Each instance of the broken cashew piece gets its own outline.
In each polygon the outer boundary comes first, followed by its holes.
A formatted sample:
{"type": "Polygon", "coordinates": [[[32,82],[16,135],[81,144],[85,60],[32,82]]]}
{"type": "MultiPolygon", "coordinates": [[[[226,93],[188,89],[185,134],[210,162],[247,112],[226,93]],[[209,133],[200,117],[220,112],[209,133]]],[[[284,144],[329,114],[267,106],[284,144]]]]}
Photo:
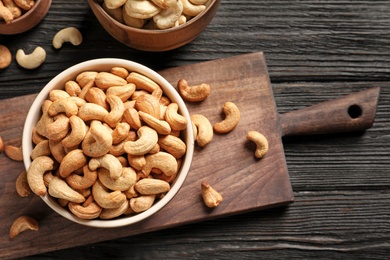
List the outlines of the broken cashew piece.
{"type": "Polygon", "coordinates": [[[198,114],[193,114],[195,115],[191,115],[191,119],[196,128],[197,135],[195,139],[198,145],[202,147],[206,146],[209,142],[210,143],[213,137],[213,130],[212,126],[210,122],[205,116],[198,114]]]}
{"type": "Polygon", "coordinates": [[[224,120],[218,123],[215,123],[213,127],[214,131],[218,133],[224,134],[229,132],[233,130],[238,124],[240,119],[240,112],[237,106],[232,102],[225,102],[223,108],[223,112],[224,112],[226,116],[224,120]]]}
{"type": "Polygon", "coordinates": [[[14,220],[14,221],[11,226],[9,234],[10,238],[14,238],[21,233],[27,230],[39,231],[39,223],[34,219],[28,216],[21,216],[14,220]]]}
{"type": "Polygon", "coordinates": [[[261,158],[266,155],[267,151],[268,153],[269,146],[267,138],[262,134],[256,131],[249,131],[246,136],[248,140],[253,141],[256,145],[256,147],[255,156],[260,159],[261,158]]]}
{"type": "Polygon", "coordinates": [[[22,149],[21,146],[6,145],[4,149],[4,151],[8,158],[9,158],[15,161],[23,161],[22,149]]]}
{"type": "Polygon", "coordinates": [[[223,199],[220,193],[219,193],[213,188],[210,185],[207,181],[203,181],[201,184],[201,192],[205,205],[210,208],[214,208],[216,207],[221,203],[223,199]]]}
{"type": "Polygon", "coordinates": [[[27,177],[27,173],[28,172],[24,171],[17,177],[17,179],[15,183],[16,190],[20,197],[28,197],[31,193],[32,192],[31,189],[28,184],[27,177]]]}
{"type": "Polygon", "coordinates": [[[27,55],[25,54],[24,50],[20,49],[17,52],[15,58],[18,64],[22,67],[26,69],[34,69],[42,65],[46,58],[46,51],[41,47],[39,46],[35,48],[33,52],[27,55]]]}
{"type": "Polygon", "coordinates": [[[62,29],[56,33],[57,34],[53,37],[52,44],[54,48],[58,49],[62,47],[63,43],[68,42],[70,42],[72,45],[77,46],[81,44],[83,39],[81,33],[77,28],[73,27],[68,27],[63,29],[62,29]]]}
{"type": "Polygon", "coordinates": [[[180,79],[177,84],[178,89],[180,94],[186,101],[193,102],[198,102],[202,101],[206,99],[210,93],[210,85],[203,83],[199,85],[195,86],[189,86],[187,81],[184,79],[180,79]]]}

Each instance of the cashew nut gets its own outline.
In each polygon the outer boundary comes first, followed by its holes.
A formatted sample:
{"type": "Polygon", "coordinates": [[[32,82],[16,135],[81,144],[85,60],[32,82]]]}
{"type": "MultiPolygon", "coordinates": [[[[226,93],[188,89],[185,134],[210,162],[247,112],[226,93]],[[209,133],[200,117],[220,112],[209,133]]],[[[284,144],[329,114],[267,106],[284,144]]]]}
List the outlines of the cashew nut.
{"type": "Polygon", "coordinates": [[[43,178],[43,176],[47,171],[51,171],[52,170],[54,166],[54,162],[50,157],[46,156],[42,156],[34,159],[31,163],[27,171],[27,180],[29,185],[31,189],[36,195],[41,196],[45,195],[47,191],[43,178]]]}
{"type": "Polygon", "coordinates": [[[109,152],[112,145],[112,137],[111,133],[106,126],[105,126],[99,121],[95,120],[91,122],[90,128],[82,142],[82,150],[85,155],[92,157],[99,157],[104,155],[109,152]]]}
{"type": "Polygon", "coordinates": [[[111,127],[115,127],[115,126],[121,119],[123,115],[125,109],[124,105],[122,101],[119,96],[113,95],[107,95],[106,100],[109,104],[111,109],[109,113],[109,114],[104,117],[104,122],[105,122],[111,127]]]}
{"type": "Polygon", "coordinates": [[[69,117],[74,116],[72,115],[77,115],[78,111],[78,107],[76,103],[71,99],[67,98],[59,98],[61,99],[56,99],[50,106],[48,112],[50,116],[54,116],[60,113],[64,113],[63,112],[69,117]]]}
{"type": "Polygon", "coordinates": [[[87,164],[82,168],[83,172],[83,176],[73,173],[66,177],[66,181],[69,185],[71,187],[78,190],[85,189],[90,187],[96,182],[98,175],[96,170],[92,171],[90,170],[88,165],[87,164]]]}
{"type": "Polygon", "coordinates": [[[185,154],[186,150],[186,144],[178,137],[171,135],[165,135],[167,136],[162,136],[158,138],[158,143],[162,149],[174,156],[176,159],[180,158],[185,154]]]}
{"type": "Polygon", "coordinates": [[[76,28],[74,27],[68,27],[63,29],[62,29],[56,33],[54,37],[53,36],[52,44],[54,48],[58,49],[62,47],[63,43],[68,42],[70,42],[72,45],[77,46],[81,44],[83,39],[81,32],[76,28]]]}
{"type": "Polygon", "coordinates": [[[135,105],[135,107],[138,111],[142,111],[151,115],[157,118],[160,118],[161,113],[160,110],[160,105],[158,99],[153,96],[149,94],[144,94],[137,98],[135,105]]]}
{"type": "Polygon", "coordinates": [[[76,82],[72,80],[66,82],[64,87],[66,92],[71,96],[73,97],[77,97],[80,93],[81,92],[81,88],[79,84],[76,82]]]}
{"type": "Polygon", "coordinates": [[[4,20],[6,24],[9,24],[14,18],[14,16],[12,12],[6,7],[4,5],[1,0],[0,2],[0,19],[4,20]]]}
{"type": "Polygon", "coordinates": [[[50,100],[54,102],[55,100],[68,98],[70,97],[69,92],[68,94],[65,90],[59,89],[54,89],[49,92],[49,100],[50,100]]]}
{"type": "Polygon", "coordinates": [[[108,8],[106,4],[107,1],[103,1],[102,6],[103,10],[114,19],[119,22],[122,23],[124,23],[124,19],[123,15],[124,15],[122,11],[122,7],[118,7],[113,9],[108,8]]]}
{"type": "Polygon", "coordinates": [[[22,171],[17,178],[15,184],[16,190],[20,197],[28,197],[31,193],[32,191],[29,185],[28,184],[27,177],[27,173],[26,171],[22,171]]]}
{"type": "Polygon", "coordinates": [[[85,197],[76,191],[69,187],[67,183],[63,180],[58,177],[54,176],[49,183],[48,191],[51,196],[56,198],[63,199],[64,199],[68,201],[77,203],[81,203],[85,201],[85,197]]]}
{"type": "Polygon", "coordinates": [[[193,4],[188,0],[179,0],[182,2],[183,6],[183,14],[193,17],[198,15],[200,13],[206,9],[206,7],[205,5],[201,5],[193,4]]]}
{"type": "Polygon", "coordinates": [[[122,204],[119,207],[115,208],[109,208],[103,209],[100,215],[99,216],[100,219],[112,219],[121,215],[128,211],[129,207],[130,207],[129,202],[128,200],[124,200],[122,204]]]}
{"type": "Polygon", "coordinates": [[[46,125],[46,137],[51,140],[59,140],[64,138],[68,133],[70,128],[69,119],[65,114],[61,113],[54,117],[54,122],[52,122],[46,125]]]}
{"type": "Polygon", "coordinates": [[[104,2],[108,9],[114,9],[118,8],[122,6],[126,3],[127,0],[104,0],[104,2]]]}
{"type": "Polygon", "coordinates": [[[207,181],[203,181],[201,184],[201,192],[204,202],[205,203],[207,207],[213,208],[218,206],[222,201],[223,199],[220,193],[218,193],[215,189],[211,187],[207,181]]]}
{"type": "Polygon", "coordinates": [[[103,208],[116,208],[120,207],[123,202],[127,199],[125,194],[122,192],[118,190],[114,191],[109,191],[108,188],[103,185],[100,181],[98,179],[92,187],[92,194],[97,204],[103,208]]]}
{"type": "Polygon", "coordinates": [[[21,8],[26,11],[31,9],[34,5],[35,4],[35,0],[14,0],[16,5],[20,7],[21,8]]]}
{"type": "Polygon", "coordinates": [[[80,144],[83,140],[85,136],[87,131],[87,127],[83,120],[79,117],[75,115],[74,115],[69,118],[69,121],[71,130],[70,134],[63,139],[61,143],[63,146],[67,148],[74,147],[80,144]]]}
{"type": "Polygon", "coordinates": [[[128,0],[124,6],[124,9],[127,14],[132,17],[142,19],[149,19],[160,12],[161,8],[156,5],[152,2],[147,0],[128,0]]]}
{"type": "Polygon", "coordinates": [[[167,182],[162,180],[147,178],[139,180],[135,183],[134,187],[139,193],[143,195],[162,194],[168,192],[170,189],[170,184],[167,182]]]}
{"type": "Polygon", "coordinates": [[[132,155],[128,154],[127,159],[131,167],[132,167],[138,171],[142,170],[142,168],[146,163],[145,156],[143,155],[132,155]]]}
{"type": "Polygon", "coordinates": [[[178,104],[176,103],[170,103],[167,108],[165,114],[165,119],[169,124],[173,130],[184,130],[186,127],[188,122],[186,118],[178,113],[178,104]]]}
{"type": "Polygon", "coordinates": [[[95,87],[91,87],[86,93],[84,97],[86,101],[87,101],[91,103],[97,104],[101,106],[107,110],[109,109],[109,107],[106,101],[106,94],[102,89],[95,87]]]}
{"type": "Polygon", "coordinates": [[[125,11],[121,12],[122,15],[123,23],[131,27],[138,28],[140,29],[141,28],[145,25],[145,19],[135,18],[131,16],[124,10],[125,11]]]}
{"type": "MultiPolygon", "coordinates": [[[[11,64],[12,58],[11,52],[9,50],[6,46],[2,45],[0,45],[0,69],[3,69],[7,67],[11,64]]],[[[0,6],[0,19],[1,17],[2,8],[0,6]]],[[[5,9],[7,9],[6,7],[5,9]]]]}
{"type": "Polygon", "coordinates": [[[119,178],[113,179],[110,177],[110,173],[107,169],[103,168],[98,169],[98,177],[101,183],[106,187],[112,190],[117,190],[124,191],[128,190],[131,186],[135,184],[136,180],[136,172],[130,167],[123,167],[123,171],[122,174],[119,178]]]}
{"type": "Polygon", "coordinates": [[[139,128],[137,132],[138,138],[136,141],[129,141],[125,142],[124,147],[125,152],[132,155],[142,155],[146,154],[152,150],[157,143],[158,139],[158,135],[156,131],[153,129],[147,126],[143,126],[139,128]]]}
{"type": "Polygon", "coordinates": [[[198,102],[202,101],[206,99],[210,93],[210,85],[203,83],[199,85],[195,86],[189,86],[187,81],[184,79],[180,79],[177,84],[178,89],[180,94],[186,101],[193,102],[198,102]]]}
{"type": "Polygon", "coordinates": [[[132,95],[134,92],[136,88],[135,84],[131,83],[128,83],[128,84],[121,86],[115,86],[111,87],[106,90],[106,94],[107,96],[111,95],[115,95],[119,97],[124,102],[128,100],[132,95]]]}
{"type": "Polygon", "coordinates": [[[154,195],[144,195],[130,199],[130,206],[133,211],[137,213],[139,213],[145,211],[151,207],[155,201],[156,195],[152,194],[154,195]]]}
{"type": "Polygon", "coordinates": [[[223,112],[224,112],[226,116],[224,120],[220,122],[214,124],[213,128],[215,132],[223,134],[231,131],[238,125],[240,118],[240,112],[237,106],[232,102],[225,102],[223,108],[223,112]]]}
{"type": "Polygon", "coordinates": [[[46,56],[46,51],[41,47],[39,46],[35,48],[33,52],[27,55],[25,54],[24,50],[20,49],[17,52],[15,58],[18,64],[22,67],[26,69],[34,69],[42,65],[45,60],[46,56]]]}
{"type": "Polygon", "coordinates": [[[36,145],[31,152],[30,156],[32,160],[40,156],[50,156],[51,154],[51,152],[49,144],[49,140],[44,140],[36,145]]]}
{"type": "Polygon", "coordinates": [[[102,209],[97,203],[93,202],[85,206],[85,205],[73,202],[70,202],[68,205],[69,210],[76,216],[81,219],[93,219],[98,218],[102,211],[102,209]]]}
{"type": "Polygon", "coordinates": [[[57,162],[61,163],[66,154],[64,147],[61,142],[63,141],[61,140],[49,140],[49,147],[52,155],[57,162]]]}
{"type": "Polygon", "coordinates": [[[93,158],[89,161],[89,166],[90,170],[94,171],[101,167],[106,169],[110,172],[110,176],[112,179],[116,179],[120,177],[121,176],[123,171],[122,166],[119,160],[114,156],[110,154],[105,154],[105,155],[101,157],[93,158]]]}
{"type": "Polygon", "coordinates": [[[88,84],[91,82],[94,82],[95,79],[98,74],[98,72],[94,71],[85,71],[76,76],[76,81],[82,89],[88,84]]]}
{"type": "Polygon", "coordinates": [[[173,27],[180,17],[183,11],[183,5],[181,1],[179,0],[165,0],[165,5],[166,3],[167,8],[163,10],[153,17],[153,19],[159,29],[167,29],[173,27]]]}
{"type": "Polygon", "coordinates": [[[125,79],[124,79],[118,76],[108,72],[99,72],[95,78],[95,82],[96,86],[102,89],[108,89],[109,87],[118,86],[122,86],[128,83],[127,82],[125,79]]]}
{"type": "Polygon", "coordinates": [[[203,147],[210,143],[213,137],[213,130],[212,126],[210,122],[205,116],[198,114],[193,114],[195,115],[191,115],[191,119],[195,126],[196,126],[197,132],[196,141],[199,146],[203,147]]]}
{"type": "Polygon", "coordinates": [[[138,130],[142,125],[138,112],[135,108],[129,107],[130,108],[126,108],[123,114],[123,120],[127,122],[130,126],[132,128],[136,130],[138,130]]]}
{"type": "Polygon", "coordinates": [[[130,125],[129,124],[125,122],[121,122],[116,125],[114,130],[112,133],[112,142],[113,144],[117,144],[121,142],[127,138],[129,134],[130,129],[130,125]]]}
{"type": "Polygon", "coordinates": [[[112,67],[110,71],[111,73],[120,77],[126,79],[126,78],[129,74],[129,72],[126,68],[122,67],[112,67]]]}
{"type": "MultiPolygon", "coordinates": [[[[145,90],[150,93],[159,88],[161,87],[154,81],[148,77],[145,76],[136,72],[131,72],[127,78],[126,79],[128,83],[132,83],[135,84],[137,89],[140,89],[145,90]]],[[[137,2],[139,0],[132,0],[130,1],[135,1],[137,2]]]]}
{"type": "Polygon", "coordinates": [[[154,154],[150,154],[145,157],[147,163],[143,166],[142,171],[145,175],[146,176],[148,176],[152,170],[153,168],[158,169],[162,171],[165,175],[170,176],[176,174],[178,170],[178,167],[177,163],[176,158],[172,155],[166,152],[159,152],[154,154]]]}
{"type": "Polygon", "coordinates": [[[54,119],[53,118],[49,116],[48,111],[49,108],[52,103],[53,102],[49,100],[45,100],[42,104],[41,107],[42,115],[36,125],[36,130],[40,135],[45,137],[47,136],[47,132],[46,129],[48,124],[54,121],[54,119]]]}
{"type": "Polygon", "coordinates": [[[4,149],[4,151],[8,158],[9,158],[15,161],[23,161],[22,147],[20,146],[6,145],[4,149]]]}
{"type": "Polygon", "coordinates": [[[163,135],[167,135],[171,132],[171,128],[169,124],[166,121],[157,119],[157,118],[149,114],[142,111],[140,111],[138,112],[141,118],[146,124],[152,128],[159,134],[163,135]]]}
{"type": "Polygon", "coordinates": [[[64,158],[62,160],[59,167],[58,172],[62,178],[65,178],[78,169],[82,168],[83,166],[87,164],[87,158],[86,156],[81,149],[75,149],[66,154],[64,158]]]}
{"type": "Polygon", "coordinates": [[[260,159],[261,158],[266,155],[267,151],[268,153],[269,146],[267,138],[262,134],[256,131],[249,131],[246,136],[248,140],[253,141],[256,145],[256,147],[255,156],[260,159]]]}
{"type": "Polygon", "coordinates": [[[34,219],[28,216],[21,216],[16,219],[15,219],[10,228],[10,230],[9,234],[10,238],[14,238],[21,233],[27,230],[39,231],[39,223],[34,219]]]}
{"type": "Polygon", "coordinates": [[[80,107],[78,112],[78,116],[83,120],[86,121],[96,120],[103,121],[105,117],[106,116],[110,113],[109,112],[101,106],[93,103],[86,103],[80,107]]]}

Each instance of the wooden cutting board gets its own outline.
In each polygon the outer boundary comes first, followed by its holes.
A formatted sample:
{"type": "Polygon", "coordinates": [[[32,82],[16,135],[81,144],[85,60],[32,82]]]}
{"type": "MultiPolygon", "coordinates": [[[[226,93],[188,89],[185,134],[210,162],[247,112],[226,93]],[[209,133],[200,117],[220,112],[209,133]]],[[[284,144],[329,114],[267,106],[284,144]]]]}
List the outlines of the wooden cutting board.
{"type": "MultiPolygon", "coordinates": [[[[15,190],[15,179],[24,169],[23,163],[10,160],[2,153],[0,159],[0,259],[25,256],[113,239],[231,215],[293,203],[294,198],[283,149],[282,136],[307,133],[314,121],[318,121],[318,112],[323,119],[322,106],[304,111],[309,123],[302,128],[294,128],[297,120],[304,120],[301,113],[289,113],[281,116],[277,112],[266,64],[263,53],[259,52],[164,70],[160,72],[174,87],[180,78],[185,78],[192,86],[204,82],[210,84],[212,88],[211,94],[204,102],[195,104],[187,103],[191,114],[199,113],[209,118],[212,124],[223,119],[222,108],[225,101],[233,101],[241,111],[241,121],[233,131],[225,135],[215,135],[211,143],[204,148],[196,147],[190,171],[181,189],[168,205],[152,217],[142,222],[125,227],[110,229],[92,228],[73,223],[54,212],[39,198],[34,195],[27,198],[20,198],[15,190]],[[40,224],[40,231],[29,231],[25,232],[13,239],[9,239],[9,229],[14,219],[21,215],[28,215],[38,220],[40,224]],[[200,192],[200,182],[206,180],[223,195],[224,200],[217,208],[210,210],[204,206],[200,192]],[[264,134],[268,139],[270,148],[268,154],[260,161],[254,157],[255,145],[246,140],[246,133],[250,130],[256,130],[264,134]]],[[[20,145],[24,121],[28,110],[36,95],[28,95],[0,101],[0,134],[6,144],[20,145]]],[[[336,128],[330,127],[324,132],[363,129],[371,126],[376,109],[366,109],[367,104],[378,98],[379,88],[372,92],[359,94],[358,100],[364,100],[356,106],[364,111],[354,118],[345,113],[345,109],[331,111],[342,124],[335,124],[336,128]],[[367,119],[365,111],[370,112],[367,119]]],[[[356,96],[338,103],[337,107],[356,102],[356,96]]],[[[325,104],[328,109],[333,105],[325,104]]],[[[320,132],[314,127],[314,132],[320,132]]],[[[320,124],[318,129],[323,129],[320,124]]]]}

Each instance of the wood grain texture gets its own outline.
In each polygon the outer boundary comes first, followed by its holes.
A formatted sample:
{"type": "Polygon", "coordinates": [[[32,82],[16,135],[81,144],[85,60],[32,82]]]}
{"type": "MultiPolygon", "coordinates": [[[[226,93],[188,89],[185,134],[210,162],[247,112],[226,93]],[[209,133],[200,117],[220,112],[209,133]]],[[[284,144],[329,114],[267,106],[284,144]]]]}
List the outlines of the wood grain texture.
{"type": "Polygon", "coordinates": [[[90,11],[86,1],[70,0],[54,1],[46,18],[33,30],[13,37],[0,35],[0,44],[6,44],[14,54],[19,47],[30,51],[37,45],[44,46],[48,54],[45,64],[37,70],[25,71],[14,62],[8,69],[0,71],[0,98],[8,98],[37,92],[58,72],[78,62],[97,57],[120,57],[134,60],[158,70],[257,51],[264,51],[279,113],[284,113],[372,87],[381,87],[377,114],[373,127],[362,133],[352,133],[311,137],[284,138],[283,143],[290,177],[296,201],[289,207],[249,213],[105,242],[42,254],[29,259],[56,258],[100,258],[231,259],[252,259],[256,258],[273,259],[297,258],[302,259],[387,259],[390,251],[389,195],[390,185],[389,171],[390,165],[390,27],[390,2],[382,0],[318,1],[279,0],[275,1],[255,0],[223,0],[216,16],[206,30],[194,41],[182,48],[164,53],[151,54],[132,50],[114,40],[104,32],[90,11]],[[59,51],[51,48],[51,39],[57,30],[69,26],[76,26],[83,32],[84,42],[80,47],[67,46],[59,51]]]}

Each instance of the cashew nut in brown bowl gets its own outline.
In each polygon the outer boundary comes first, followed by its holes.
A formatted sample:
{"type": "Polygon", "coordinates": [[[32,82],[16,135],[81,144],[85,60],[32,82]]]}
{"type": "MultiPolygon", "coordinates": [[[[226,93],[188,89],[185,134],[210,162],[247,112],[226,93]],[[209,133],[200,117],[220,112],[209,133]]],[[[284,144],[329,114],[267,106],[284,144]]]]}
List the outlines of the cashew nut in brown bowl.
{"type": "Polygon", "coordinates": [[[88,0],[90,6],[93,12],[100,23],[107,32],[116,39],[126,45],[135,49],[154,52],[168,51],[182,46],[194,40],[209,24],[218,10],[221,0],[123,0],[119,1],[105,0],[88,0]]]}
{"type": "Polygon", "coordinates": [[[38,25],[41,21],[46,15],[50,8],[52,0],[4,0],[0,2],[0,34],[12,35],[22,33],[27,31],[38,25]]]}
{"type": "Polygon", "coordinates": [[[45,203],[62,216],[77,223],[89,226],[108,228],[133,224],[151,216],[165,206],[178,192],[188,173],[192,161],[194,146],[193,131],[188,110],[180,95],[172,85],[156,72],[140,64],[123,59],[105,58],[87,61],[66,69],[51,80],[36,97],[29,111],[24,125],[22,145],[24,162],[27,173],[27,181],[32,191],[43,199],[45,203]]]}

